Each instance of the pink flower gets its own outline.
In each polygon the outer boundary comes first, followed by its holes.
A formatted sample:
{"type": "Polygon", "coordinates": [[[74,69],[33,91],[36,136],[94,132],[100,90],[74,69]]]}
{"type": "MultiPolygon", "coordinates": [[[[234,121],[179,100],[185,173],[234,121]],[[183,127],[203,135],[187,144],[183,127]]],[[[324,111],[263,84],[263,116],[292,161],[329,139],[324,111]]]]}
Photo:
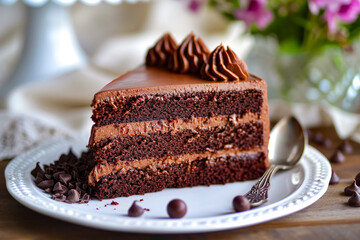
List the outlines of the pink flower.
{"type": "Polygon", "coordinates": [[[198,12],[204,3],[204,1],[202,0],[190,0],[189,4],[188,2],[188,7],[190,11],[194,12],[198,12]]]}
{"type": "Polygon", "coordinates": [[[309,0],[309,7],[310,11],[314,14],[318,14],[320,9],[324,9],[325,11],[324,18],[328,24],[329,32],[336,32],[338,20],[344,23],[350,23],[356,20],[360,12],[360,0],[309,0]]]}
{"type": "Polygon", "coordinates": [[[272,20],[273,19],[273,15],[271,11],[266,8],[267,0],[250,0],[250,1],[248,5],[245,9],[241,9],[235,10],[234,15],[237,19],[243,20],[247,26],[248,27],[253,23],[255,23],[260,29],[264,29],[272,20]]]}

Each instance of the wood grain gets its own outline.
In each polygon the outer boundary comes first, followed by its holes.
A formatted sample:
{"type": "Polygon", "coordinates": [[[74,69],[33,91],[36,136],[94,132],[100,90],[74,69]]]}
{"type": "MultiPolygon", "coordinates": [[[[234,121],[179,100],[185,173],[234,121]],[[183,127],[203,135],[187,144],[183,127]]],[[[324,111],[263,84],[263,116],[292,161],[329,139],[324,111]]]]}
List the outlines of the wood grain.
{"type": "MultiPolygon", "coordinates": [[[[64,239],[68,240],[75,239],[183,239],[251,239],[314,239],[318,240],[325,239],[360,239],[360,208],[354,208],[346,205],[348,198],[342,194],[344,187],[350,184],[357,173],[360,172],[360,149],[358,144],[352,143],[355,150],[353,154],[346,156],[346,161],[341,164],[332,164],[333,168],[342,180],[338,185],[330,185],[328,190],[322,198],[312,205],[307,208],[289,216],[285,217],[269,222],[246,228],[220,232],[200,234],[163,235],[134,234],[105,231],[84,227],[54,219],[45,216],[37,213],[24,207],[12,198],[6,189],[4,174],[4,169],[9,161],[0,161],[0,239],[64,239]]],[[[336,136],[333,128],[319,128],[314,130],[320,132],[332,139],[334,148],[330,149],[326,149],[320,146],[313,144],[329,158],[340,141],[336,136]]]]}

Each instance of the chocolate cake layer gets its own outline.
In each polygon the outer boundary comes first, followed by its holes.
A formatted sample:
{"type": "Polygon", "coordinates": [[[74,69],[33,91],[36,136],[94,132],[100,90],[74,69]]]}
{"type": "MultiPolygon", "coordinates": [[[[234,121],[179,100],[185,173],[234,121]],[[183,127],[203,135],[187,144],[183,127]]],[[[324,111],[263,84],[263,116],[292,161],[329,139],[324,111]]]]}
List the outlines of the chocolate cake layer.
{"type": "Polygon", "coordinates": [[[94,109],[92,118],[96,126],[101,126],[114,123],[124,123],[144,121],[166,119],[201,117],[238,114],[242,116],[248,113],[252,113],[260,116],[263,102],[263,93],[261,89],[248,89],[239,91],[221,91],[168,93],[149,95],[131,96],[104,102],[98,104],[96,109],[94,109]]]}
{"type": "Polygon", "coordinates": [[[244,150],[248,150],[254,147],[262,146],[264,142],[263,137],[263,125],[262,121],[251,121],[242,124],[221,126],[205,129],[200,128],[188,129],[174,133],[168,132],[163,133],[159,132],[150,133],[146,135],[138,135],[124,136],[111,139],[105,139],[97,143],[92,149],[96,161],[101,162],[112,162],[130,160],[137,160],[145,158],[164,158],[168,156],[185,154],[190,153],[200,153],[208,151],[215,151],[227,148],[234,148],[244,150]]]}
{"type": "Polygon", "coordinates": [[[173,188],[190,187],[199,185],[222,184],[238,181],[242,181],[255,179],[261,176],[265,171],[268,166],[265,166],[266,156],[262,153],[249,154],[230,156],[223,156],[213,159],[205,158],[190,162],[178,164],[177,163],[165,166],[162,168],[155,168],[150,166],[142,169],[134,169],[130,171],[120,171],[102,177],[92,188],[92,193],[100,199],[134,195],[163,190],[165,188],[173,188]]]}

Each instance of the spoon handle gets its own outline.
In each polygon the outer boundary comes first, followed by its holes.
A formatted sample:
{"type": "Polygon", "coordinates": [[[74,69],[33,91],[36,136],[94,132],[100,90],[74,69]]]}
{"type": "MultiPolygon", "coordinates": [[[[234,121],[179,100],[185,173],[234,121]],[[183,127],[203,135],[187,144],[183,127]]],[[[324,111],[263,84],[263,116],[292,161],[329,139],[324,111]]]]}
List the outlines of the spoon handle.
{"type": "Polygon", "coordinates": [[[258,181],[251,189],[249,192],[244,195],[244,196],[248,198],[251,207],[255,207],[258,206],[267,201],[268,197],[268,192],[270,188],[270,183],[271,177],[280,169],[277,165],[272,165],[262,176],[258,181]]]}

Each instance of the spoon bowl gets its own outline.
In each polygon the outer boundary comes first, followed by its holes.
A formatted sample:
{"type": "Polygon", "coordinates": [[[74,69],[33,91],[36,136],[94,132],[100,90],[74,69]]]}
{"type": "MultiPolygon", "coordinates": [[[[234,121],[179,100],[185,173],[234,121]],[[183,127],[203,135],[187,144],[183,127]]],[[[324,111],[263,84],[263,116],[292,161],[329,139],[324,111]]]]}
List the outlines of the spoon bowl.
{"type": "Polygon", "coordinates": [[[270,135],[269,148],[269,157],[270,167],[252,188],[249,192],[243,195],[248,198],[251,207],[255,207],[260,205],[267,201],[268,197],[268,192],[270,188],[270,181],[273,175],[280,169],[285,170],[294,167],[300,160],[303,154],[308,141],[307,135],[303,128],[296,118],[292,116],[281,119],[275,126],[274,125],[270,135]]]}
{"type": "Polygon", "coordinates": [[[274,126],[271,132],[270,136],[269,147],[269,160],[271,165],[277,165],[287,167],[292,167],[296,165],[301,158],[308,141],[306,133],[301,125],[295,117],[291,116],[282,119],[274,126]]]}

